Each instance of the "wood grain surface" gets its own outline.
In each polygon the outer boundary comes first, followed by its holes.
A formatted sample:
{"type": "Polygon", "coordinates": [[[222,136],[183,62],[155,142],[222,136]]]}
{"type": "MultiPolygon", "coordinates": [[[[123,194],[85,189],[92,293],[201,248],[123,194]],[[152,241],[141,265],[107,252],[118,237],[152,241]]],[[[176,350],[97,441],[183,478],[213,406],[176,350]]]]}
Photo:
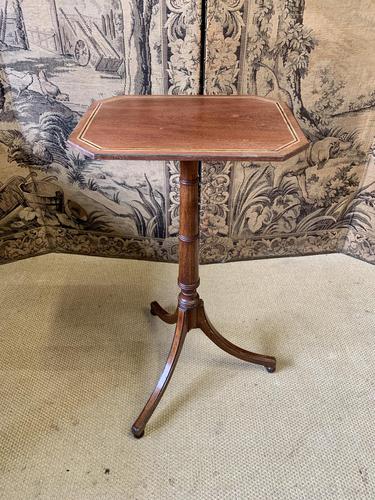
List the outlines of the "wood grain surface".
{"type": "Polygon", "coordinates": [[[252,159],[268,161],[282,161],[306,148],[308,142],[288,106],[285,104],[254,96],[119,96],[95,102],[90,106],[69,138],[69,143],[77,147],[86,155],[97,159],[192,160],[214,159],[219,160],[252,159]]]}

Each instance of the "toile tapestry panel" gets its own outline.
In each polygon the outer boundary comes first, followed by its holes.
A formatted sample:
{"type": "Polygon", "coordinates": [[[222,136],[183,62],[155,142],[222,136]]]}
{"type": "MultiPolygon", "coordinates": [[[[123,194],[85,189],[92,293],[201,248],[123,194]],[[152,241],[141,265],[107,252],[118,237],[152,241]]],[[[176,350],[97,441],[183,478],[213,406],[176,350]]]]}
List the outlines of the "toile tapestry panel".
{"type": "Polygon", "coordinates": [[[93,100],[124,94],[194,94],[199,92],[201,19],[199,2],[182,0],[50,0],[0,0],[0,261],[4,262],[20,257],[48,251],[59,251],[112,256],[172,260],[176,260],[176,219],[179,213],[174,200],[176,165],[164,162],[102,162],[89,160],[68,146],[67,139],[80,117],[93,100]]]}
{"type": "Polygon", "coordinates": [[[250,163],[242,162],[205,165],[214,181],[212,190],[215,194],[206,209],[204,230],[209,238],[210,256],[213,261],[327,252],[344,250],[370,261],[374,261],[375,200],[374,165],[369,163],[369,151],[375,135],[375,50],[375,3],[370,0],[209,0],[206,21],[205,90],[206,94],[254,94],[286,102],[291,108],[311,142],[310,148],[304,153],[283,163],[250,163]],[[359,244],[348,246],[347,239],[363,241],[361,249],[359,244]],[[215,196],[222,200],[217,204],[215,196]]]}

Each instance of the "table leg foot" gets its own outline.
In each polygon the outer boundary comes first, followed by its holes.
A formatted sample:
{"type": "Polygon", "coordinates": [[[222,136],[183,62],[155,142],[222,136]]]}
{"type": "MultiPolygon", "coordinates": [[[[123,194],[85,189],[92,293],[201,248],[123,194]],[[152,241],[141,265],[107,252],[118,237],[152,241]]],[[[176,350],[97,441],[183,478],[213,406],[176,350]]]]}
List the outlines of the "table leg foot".
{"type": "Polygon", "coordinates": [[[270,374],[276,370],[276,359],[273,357],[255,353],[242,349],[229,341],[220,334],[210,322],[205,312],[202,302],[198,309],[198,326],[205,334],[209,339],[226,352],[242,360],[261,365],[265,367],[270,374]]]}
{"type": "Polygon", "coordinates": [[[165,309],[160,306],[158,302],[154,301],[150,303],[150,311],[152,315],[157,316],[162,320],[167,323],[170,324],[175,324],[177,321],[178,312],[177,310],[173,313],[168,313],[165,309]]]}
{"type": "Polygon", "coordinates": [[[134,437],[138,438],[138,439],[144,436],[144,429],[139,429],[133,425],[131,429],[132,433],[133,433],[134,437]]]}
{"type": "Polygon", "coordinates": [[[173,339],[169,354],[163,371],[155,388],[142,411],[132,426],[132,432],[135,437],[139,438],[143,436],[145,427],[157,406],[170,380],[176,365],[187,333],[189,329],[188,315],[184,311],[178,310],[177,317],[177,322],[173,339]]]}

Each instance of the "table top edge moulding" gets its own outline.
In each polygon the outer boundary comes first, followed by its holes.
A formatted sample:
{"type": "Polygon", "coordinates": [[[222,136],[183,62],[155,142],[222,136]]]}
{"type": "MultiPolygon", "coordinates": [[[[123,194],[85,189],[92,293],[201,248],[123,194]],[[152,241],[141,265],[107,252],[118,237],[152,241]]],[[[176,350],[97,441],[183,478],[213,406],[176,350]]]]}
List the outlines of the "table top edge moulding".
{"type": "Polygon", "coordinates": [[[68,140],[69,144],[79,149],[84,155],[94,159],[173,160],[232,160],[283,161],[308,148],[308,142],[291,111],[286,104],[256,96],[117,96],[93,102],[84,115],[68,140]],[[141,129],[146,131],[143,138],[136,132],[141,129]]]}
{"type": "Polygon", "coordinates": [[[235,160],[282,161],[308,147],[308,142],[289,108],[285,104],[253,96],[120,96],[93,103],[82,118],[68,141],[85,154],[97,159],[180,160],[179,254],[178,285],[180,289],[176,309],[169,313],[155,301],[151,303],[151,314],[157,316],[166,323],[175,325],[175,331],[165,366],[155,387],[143,409],[130,429],[135,437],[142,438],[147,423],[152,415],[165,391],[178,361],[187,333],[193,329],[200,329],[210,340],[227,353],[241,360],[263,366],[271,373],[276,370],[276,360],[273,356],[255,353],[236,346],[220,334],[208,319],[203,302],[197,291],[200,283],[199,274],[199,160],[235,160]]]}

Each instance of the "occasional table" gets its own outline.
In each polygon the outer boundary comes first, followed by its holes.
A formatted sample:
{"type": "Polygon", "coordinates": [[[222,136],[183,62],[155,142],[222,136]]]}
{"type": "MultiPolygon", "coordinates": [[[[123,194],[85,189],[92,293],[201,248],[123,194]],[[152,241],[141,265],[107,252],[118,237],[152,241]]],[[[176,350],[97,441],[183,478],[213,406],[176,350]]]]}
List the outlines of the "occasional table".
{"type": "Polygon", "coordinates": [[[121,96],[94,102],[86,112],[69,138],[69,143],[93,159],[171,160],[180,161],[179,265],[178,283],[180,290],[176,310],[170,314],[156,302],[151,302],[151,313],[169,324],[176,324],[172,345],[163,371],[150,397],[132,427],[133,436],[142,437],[147,423],[158,404],[170,380],[179,357],[186,335],[190,330],[198,328],[220,348],[239,359],[264,366],[268,372],[275,372],[276,362],[274,357],[250,352],[235,345],[221,335],[207,318],[203,301],[196,292],[199,284],[199,160],[232,160],[283,161],[307,148],[308,142],[287,104],[253,96],[121,96]]]}

